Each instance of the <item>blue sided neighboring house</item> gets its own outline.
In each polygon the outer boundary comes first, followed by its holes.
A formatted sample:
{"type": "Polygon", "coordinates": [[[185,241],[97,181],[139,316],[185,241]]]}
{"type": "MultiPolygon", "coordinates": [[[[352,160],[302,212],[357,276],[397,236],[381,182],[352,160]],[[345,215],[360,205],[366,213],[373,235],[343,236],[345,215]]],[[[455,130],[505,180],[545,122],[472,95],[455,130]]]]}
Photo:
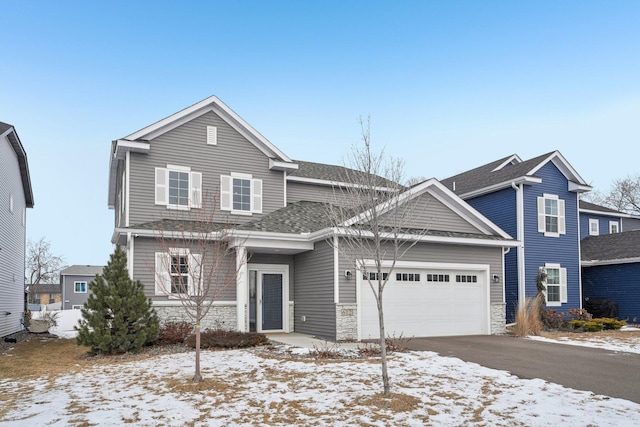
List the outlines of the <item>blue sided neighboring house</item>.
{"type": "Polygon", "coordinates": [[[579,208],[580,222],[580,235],[581,239],[590,236],[597,236],[607,234],[614,234],[626,231],[625,226],[633,228],[632,223],[638,220],[636,228],[640,228],[640,220],[636,219],[631,215],[620,212],[613,209],[582,200],[580,200],[579,208]]]}
{"type": "Polygon", "coordinates": [[[527,297],[534,297],[537,293],[536,279],[541,269],[547,272],[546,291],[546,307],[565,313],[571,308],[582,308],[580,257],[580,225],[578,219],[578,204],[579,194],[592,189],[562,155],[558,150],[527,160],[523,160],[514,154],[443,180],[443,184],[508,233],[523,244],[518,248],[510,250],[505,257],[505,298],[507,322],[513,322],[518,305],[523,303],[527,297]]]}
{"type": "Polygon", "coordinates": [[[617,303],[618,312],[617,317],[636,324],[640,319],[640,230],[594,236],[589,236],[582,240],[581,246],[583,294],[586,304],[597,299],[610,299],[617,303]]]}

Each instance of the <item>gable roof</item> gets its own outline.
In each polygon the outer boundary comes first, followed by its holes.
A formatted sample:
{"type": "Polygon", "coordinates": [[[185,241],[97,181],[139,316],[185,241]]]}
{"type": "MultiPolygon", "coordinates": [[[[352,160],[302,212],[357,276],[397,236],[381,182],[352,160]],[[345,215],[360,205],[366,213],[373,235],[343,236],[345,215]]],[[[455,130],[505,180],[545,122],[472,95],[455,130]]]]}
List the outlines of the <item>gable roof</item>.
{"type": "MultiPolygon", "coordinates": [[[[348,176],[352,175],[364,177],[368,175],[364,172],[342,166],[305,161],[294,160],[299,167],[287,175],[287,180],[295,182],[304,182],[325,185],[349,186],[350,183],[346,182],[348,176]]],[[[400,185],[380,176],[376,176],[376,183],[381,189],[396,189],[400,185]]]]}
{"type": "MultiPolygon", "coordinates": [[[[38,285],[33,288],[39,293],[61,293],[61,284],[59,283],[52,284],[48,283],[42,283],[38,285]]],[[[26,284],[25,289],[28,293],[34,285],[30,284],[26,284]]]]}
{"type": "Polygon", "coordinates": [[[510,155],[492,162],[442,180],[443,185],[463,198],[471,197],[502,189],[511,186],[511,183],[540,183],[540,178],[535,175],[538,170],[549,162],[553,162],[568,180],[574,183],[577,191],[585,191],[591,188],[564,158],[559,151],[554,151],[523,161],[515,154],[510,155]]]}
{"type": "Polygon", "coordinates": [[[94,276],[98,274],[102,274],[104,266],[86,265],[72,265],[60,271],[61,276],[64,275],[94,276]]]}
{"type": "Polygon", "coordinates": [[[633,262],[640,262],[640,230],[594,236],[589,236],[581,240],[581,258],[584,265],[612,264],[616,263],[633,262]]]}
{"type": "Polygon", "coordinates": [[[0,138],[3,136],[7,138],[17,156],[26,205],[29,209],[34,207],[34,200],[30,177],[28,164],[27,155],[15,129],[12,125],[0,121],[0,138]]]}
{"type": "Polygon", "coordinates": [[[211,96],[203,100],[139,130],[122,138],[112,141],[109,182],[108,203],[109,208],[113,208],[115,204],[116,177],[117,161],[124,158],[124,153],[128,151],[139,152],[148,152],[150,148],[149,141],[183,124],[212,111],[226,122],[269,158],[269,168],[279,170],[297,170],[297,165],[286,155],[219,99],[215,96],[211,96]]]}
{"type": "Polygon", "coordinates": [[[580,212],[591,213],[615,217],[624,218],[634,218],[634,216],[629,214],[625,213],[600,205],[582,200],[579,200],[579,208],[580,212]]]}

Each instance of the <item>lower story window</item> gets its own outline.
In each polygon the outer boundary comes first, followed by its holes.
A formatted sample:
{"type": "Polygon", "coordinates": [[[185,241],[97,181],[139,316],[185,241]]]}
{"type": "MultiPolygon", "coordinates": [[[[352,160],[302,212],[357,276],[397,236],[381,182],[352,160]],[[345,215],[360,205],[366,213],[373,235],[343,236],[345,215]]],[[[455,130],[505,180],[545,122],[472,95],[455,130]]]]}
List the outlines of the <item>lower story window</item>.
{"type": "Polygon", "coordinates": [[[73,305],[72,308],[74,310],[79,310],[83,308],[83,305],[73,305]]]}
{"type": "Polygon", "coordinates": [[[188,278],[188,257],[185,255],[173,255],[171,258],[171,294],[180,294],[187,293],[188,278]]]}
{"type": "Polygon", "coordinates": [[[547,292],[547,302],[552,302],[560,303],[560,273],[559,268],[547,268],[547,286],[546,284],[547,292]]]}

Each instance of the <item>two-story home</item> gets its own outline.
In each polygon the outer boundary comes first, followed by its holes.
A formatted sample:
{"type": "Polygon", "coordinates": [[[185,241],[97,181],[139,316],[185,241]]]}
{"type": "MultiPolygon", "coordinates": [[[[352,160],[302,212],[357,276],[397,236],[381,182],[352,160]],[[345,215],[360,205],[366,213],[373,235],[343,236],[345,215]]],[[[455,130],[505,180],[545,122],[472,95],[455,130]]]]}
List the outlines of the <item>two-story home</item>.
{"type": "Polygon", "coordinates": [[[14,126],[0,122],[0,267],[0,338],[19,331],[22,327],[22,318],[25,310],[24,295],[24,283],[26,236],[26,208],[33,208],[34,202],[26,153],[14,126]]]}
{"type": "MultiPolygon", "coordinates": [[[[299,332],[340,340],[378,337],[376,304],[364,276],[371,261],[363,254],[345,255],[339,248],[350,231],[368,218],[367,213],[354,209],[352,218],[333,228],[327,218],[327,205],[358,202],[335,196],[354,183],[344,179],[344,167],[292,160],[215,96],[211,97],[111,143],[108,206],[115,211],[113,242],[126,248],[131,277],[142,282],[162,321],[184,318],[178,294],[186,289],[172,285],[200,255],[178,247],[165,249],[158,240],[159,232],[183,230],[203,207],[203,194],[216,194],[215,218],[234,229],[232,247],[239,272],[232,289],[222,294],[215,302],[203,327],[218,325],[242,331],[275,332],[299,332]],[[168,272],[163,263],[172,267],[168,272]]],[[[390,282],[385,295],[386,324],[388,333],[422,336],[502,333],[505,325],[504,253],[520,245],[517,241],[437,181],[432,178],[409,189],[400,189],[396,197],[419,204],[419,214],[408,223],[403,238],[415,242],[392,269],[385,263],[390,282]]],[[[382,180],[377,192],[391,191],[382,180]]]]}
{"type": "Polygon", "coordinates": [[[72,265],[61,270],[60,275],[60,283],[62,295],[62,310],[81,309],[88,298],[91,291],[90,286],[91,281],[95,279],[96,275],[102,274],[104,266],[86,265],[72,265]]]}
{"type": "Polygon", "coordinates": [[[537,295],[536,279],[542,268],[547,274],[545,298],[547,307],[564,313],[572,308],[581,308],[580,229],[578,210],[579,194],[592,189],[559,152],[555,151],[525,161],[516,155],[511,155],[446,179],[442,183],[520,242],[522,246],[506,254],[505,295],[507,306],[507,320],[512,323],[517,308],[527,298],[537,295]]]}

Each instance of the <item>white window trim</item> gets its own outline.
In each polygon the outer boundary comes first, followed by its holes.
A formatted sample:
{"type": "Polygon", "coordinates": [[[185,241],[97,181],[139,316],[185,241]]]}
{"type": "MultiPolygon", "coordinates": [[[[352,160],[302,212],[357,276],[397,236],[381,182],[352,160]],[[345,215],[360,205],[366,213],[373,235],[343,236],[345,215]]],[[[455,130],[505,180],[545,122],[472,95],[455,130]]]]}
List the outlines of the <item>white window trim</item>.
{"type": "Polygon", "coordinates": [[[85,281],[74,281],[74,293],[87,293],[88,283],[85,281]],[[83,283],[86,285],[84,286],[85,290],[83,291],[77,291],[77,289],[76,285],[82,283],[83,283]]]}
{"type": "Polygon", "coordinates": [[[75,310],[79,310],[83,308],[83,305],[72,305],[72,309],[75,310]]]}
{"type": "Polygon", "coordinates": [[[560,301],[555,301],[549,302],[547,299],[546,285],[547,287],[546,280],[544,284],[545,288],[544,295],[545,299],[545,303],[547,307],[561,307],[563,304],[568,302],[567,291],[567,273],[566,268],[562,268],[560,264],[554,263],[545,263],[543,268],[546,273],[547,269],[559,269],[559,284],[553,286],[559,286],[559,291],[560,301]]]}
{"type": "Polygon", "coordinates": [[[560,199],[557,195],[544,193],[541,197],[537,197],[538,228],[539,232],[543,233],[545,237],[559,237],[562,235],[566,234],[566,222],[565,203],[564,199],[560,199]],[[557,200],[558,214],[557,216],[558,220],[558,232],[552,232],[546,231],[546,221],[545,200],[547,199],[557,200]]]}
{"type": "Polygon", "coordinates": [[[221,175],[220,188],[220,209],[234,215],[250,216],[256,213],[262,213],[263,200],[263,181],[260,179],[256,179],[250,174],[232,172],[228,175],[221,175]],[[250,210],[238,210],[233,208],[233,182],[236,178],[250,181],[250,210]]]}
{"type": "Polygon", "coordinates": [[[589,235],[592,236],[596,236],[600,234],[599,231],[599,220],[590,218],[589,221],[589,235]],[[594,232],[593,226],[595,223],[595,230],[594,232]]]}
{"type": "Polygon", "coordinates": [[[156,167],[154,176],[155,184],[154,197],[156,205],[164,205],[167,209],[180,210],[189,210],[202,207],[202,173],[192,171],[190,167],[167,164],[166,168],[156,167]],[[175,172],[188,173],[189,177],[188,185],[189,189],[189,197],[187,205],[178,205],[169,203],[169,178],[170,172],[175,172]],[[159,182],[159,172],[162,170],[163,182],[159,182]]]}
{"type": "Polygon", "coordinates": [[[166,296],[170,299],[180,299],[185,294],[176,294],[171,292],[171,279],[170,268],[172,256],[186,256],[188,259],[187,288],[190,295],[195,295],[195,289],[193,281],[193,277],[199,277],[199,270],[202,260],[202,254],[192,254],[190,250],[186,248],[169,248],[168,252],[155,252],[155,290],[154,294],[160,296],[166,296]],[[196,268],[198,270],[191,271],[192,268],[196,268]]]}
{"type": "Polygon", "coordinates": [[[618,222],[619,221],[610,221],[609,224],[609,233],[612,234],[619,233],[620,231],[620,226],[618,222]],[[616,231],[614,233],[613,229],[614,225],[616,227],[616,231]]]}

